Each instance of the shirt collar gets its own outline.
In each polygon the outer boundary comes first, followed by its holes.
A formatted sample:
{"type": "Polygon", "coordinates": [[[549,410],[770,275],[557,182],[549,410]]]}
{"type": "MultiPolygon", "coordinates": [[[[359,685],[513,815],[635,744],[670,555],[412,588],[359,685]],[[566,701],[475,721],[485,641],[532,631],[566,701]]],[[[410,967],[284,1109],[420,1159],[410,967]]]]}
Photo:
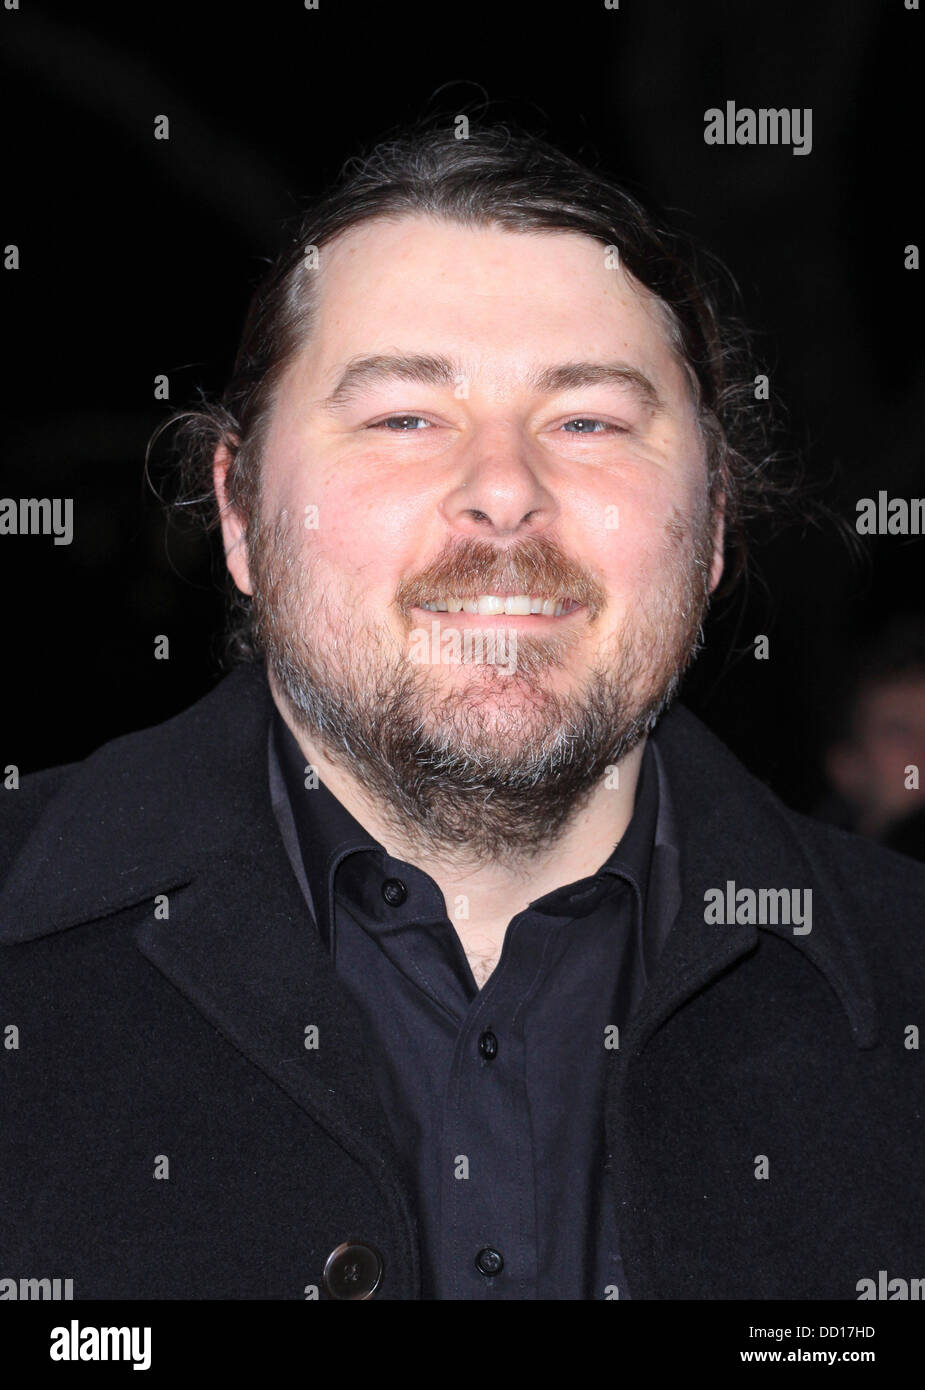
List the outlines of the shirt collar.
{"type": "MultiPolygon", "coordinates": [[[[436,884],[423,872],[389,857],[384,847],[350,813],[328,787],[307,767],[304,755],[278,710],[274,708],[270,734],[270,778],[277,788],[276,802],[284,797],[291,815],[290,856],[304,868],[304,882],[322,938],[331,950],[334,882],[342,861],[357,852],[369,851],[379,856],[383,878],[409,871],[412,877],[422,876],[434,889],[434,903],[444,903],[436,884]]],[[[653,877],[664,878],[666,846],[670,867],[677,868],[673,822],[663,765],[651,737],[644,750],[631,823],[607,860],[594,874],[548,893],[531,904],[533,910],[557,916],[575,917],[589,914],[614,887],[616,879],[628,881],[634,889],[644,924],[644,954],[648,972],[653,964],[671,924],[664,910],[653,915],[648,904],[653,877]]],[[[657,894],[659,905],[677,904],[661,881],[657,894]]]]}

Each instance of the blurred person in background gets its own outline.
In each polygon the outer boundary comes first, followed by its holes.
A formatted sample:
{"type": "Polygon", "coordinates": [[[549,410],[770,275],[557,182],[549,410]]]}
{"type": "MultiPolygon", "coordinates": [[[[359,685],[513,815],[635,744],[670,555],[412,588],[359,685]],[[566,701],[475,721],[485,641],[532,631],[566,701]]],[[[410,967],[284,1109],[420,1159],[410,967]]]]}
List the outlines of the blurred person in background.
{"type": "Polygon", "coordinates": [[[824,755],[824,770],[833,793],[820,808],[821,815],[897,851],[925,861],[925,621],[912,615],[895,618],[861,645],[845,682],[833,732],[824,755]]]}

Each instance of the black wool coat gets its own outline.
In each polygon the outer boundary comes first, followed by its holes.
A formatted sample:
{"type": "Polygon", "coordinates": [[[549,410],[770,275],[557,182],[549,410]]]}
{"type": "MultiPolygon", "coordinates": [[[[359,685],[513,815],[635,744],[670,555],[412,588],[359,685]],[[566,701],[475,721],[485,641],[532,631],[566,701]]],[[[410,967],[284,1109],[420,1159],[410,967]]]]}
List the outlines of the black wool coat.
{"type": "MultiPolygon", "coordinates": [[[[420,1259],[414,1199],[373,1086],[361,1022],[321,943],[285,851],[272,810],[267,771],[268,689],[263,668],[242,666],[186,712],[156,727],[110,742],[84,761],[26,777],[0,799],[0,1279],[70,1277],[75,1299],[298,1299],[332,1296],[323,1274],[330,1253],[349,1241],[375,1248],[383,1264],[375,1299],[419,1299],[420,1259]]],[[[860,1281],[925,1277],[923,1121],[925,1058],[917,1039],[925,1024],[925,866],[789,811],[684,706],[674,705],[654,734],[665,762],[680,832],[683,905],[638,1012],[614,1052],[604,1119],[610,1183],[629,1291],[635,1299],[858,1299],[860,1281]],[[812,928],[705,920],[705,893],[734,888],[812,890],[812,928]]]]}

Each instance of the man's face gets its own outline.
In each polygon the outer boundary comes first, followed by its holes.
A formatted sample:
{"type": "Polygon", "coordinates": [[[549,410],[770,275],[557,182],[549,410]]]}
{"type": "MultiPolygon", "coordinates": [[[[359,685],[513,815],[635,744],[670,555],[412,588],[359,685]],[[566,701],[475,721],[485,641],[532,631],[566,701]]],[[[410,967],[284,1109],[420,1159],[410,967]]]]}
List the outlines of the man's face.
{"type": "Polygon", "coordinates": [[[688,385],[655,304],[607,259],[606,247],[577,233],[512,233],[418,217],[364,224],[321,253],[318,309],[310,340],[281,382],[262,462],[258,520],[242,545],[239,518],[224,518],[229,567],[240,589],[251,594],[272,680],[304,732],[344,765],[423,846],[496,857],[549,843],[613,765],[635,745],[670,697],[696,643],[708,596],[721,574],[721,529],[711,513],[703,449],[688,385]],[[532,600],[571,600],[562,613],[513,613],[430,611],[423,606],[519,595],[532,600]],[[456,656],[446,629],[473,630],[495,634],[495,662],[456,656]]]}
{"type": "Polygon", "coordinates": [[[925,787],[909,787],[908,768],[925,766],[925,671],[911,669],[907,672],[868,685],[858,700],[851,736],[830,750],[827,759],[827,770],[837,789],[860,810],[865,833],[877,834],[886,827],[917,810],[925,799],[925,787]]]}

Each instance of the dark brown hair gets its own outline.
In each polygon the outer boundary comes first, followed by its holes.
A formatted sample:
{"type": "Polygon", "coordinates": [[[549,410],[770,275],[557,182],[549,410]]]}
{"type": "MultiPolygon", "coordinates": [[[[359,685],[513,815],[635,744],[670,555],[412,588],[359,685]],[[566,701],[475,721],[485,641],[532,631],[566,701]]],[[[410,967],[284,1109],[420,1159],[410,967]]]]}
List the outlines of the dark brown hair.
{"type": "MultiPolygon", "coordinates": [[[[712,498],[725,493],[727,567],[721,591],[731,591],[746,567],[746,524],[793,489],[777,479],[769,446],[769,402],[755,398],[756,366],[740,319],[719,306],[738,299],[733,280],[721,262],[654,218],[625,190],[528,131],[503,123],[471,128],[466,138],[457,138],[455,128],[431,124],[407,129],[346,162],[336,182],[288,225],[288,241],[253,294],[230,380],[220,399],[170,417],[155,434],[175,425],[174,446],[180,459],[180,507],[195,510],[211,529],[219,522],[211,475],[215,447],[224,442],[233,459],[227,474],[228,503],[248,522],[257,499],[261,456],[280,378],[312,333],[316,273],[306,255],[370,219],[430,215],[472,226],[493,226],[513,231],[568,231],[581,233],[616,249],[623,268],[660,301],[672,345],[687,370],[705,444],[712,498]]],[[[232,660],[256,656],[248,602],[231,586],[232,608],[227,651],[232,660]]]]}

